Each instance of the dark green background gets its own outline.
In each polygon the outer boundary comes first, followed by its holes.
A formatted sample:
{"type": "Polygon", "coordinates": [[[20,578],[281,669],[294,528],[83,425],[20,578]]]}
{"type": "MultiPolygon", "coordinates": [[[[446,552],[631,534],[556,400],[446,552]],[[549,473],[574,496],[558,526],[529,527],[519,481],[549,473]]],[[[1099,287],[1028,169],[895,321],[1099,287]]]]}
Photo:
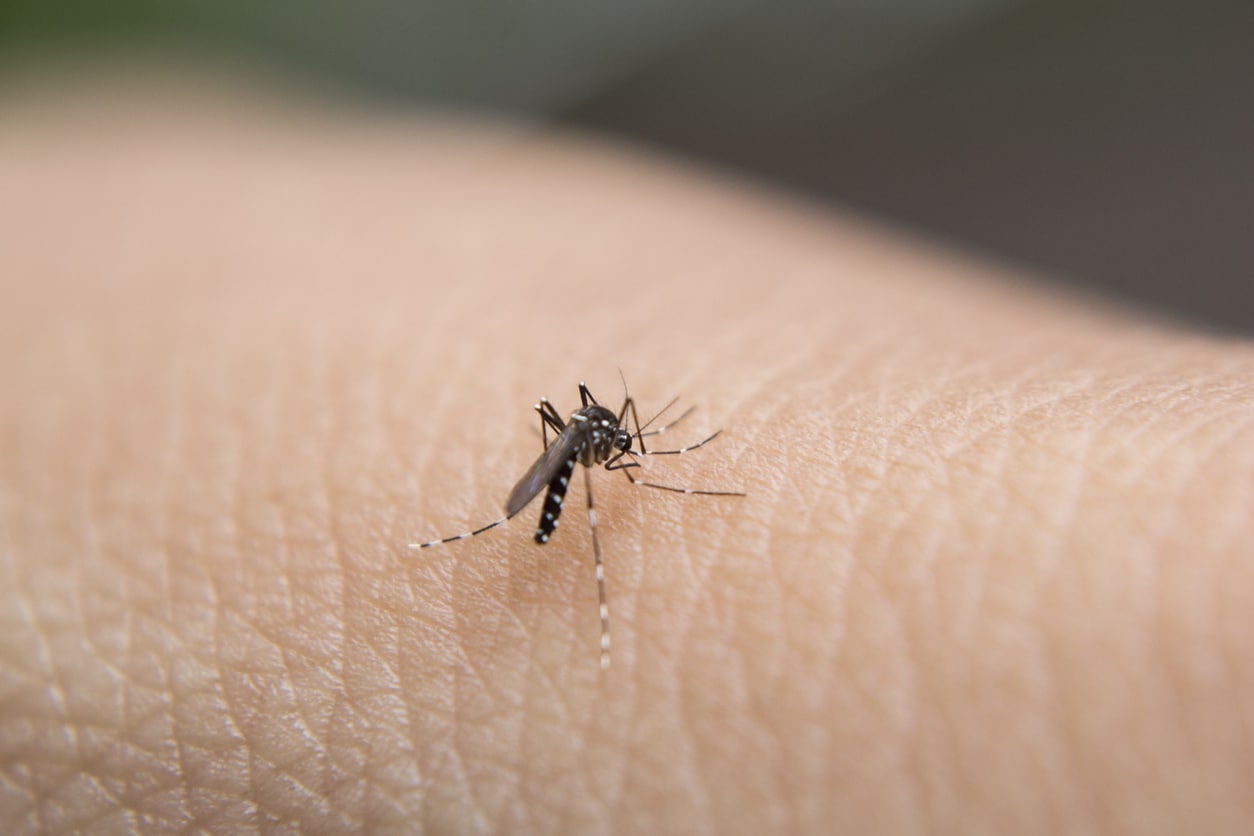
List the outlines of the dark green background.
{"type": "Polygon", "coordinates": [[[845,0],[827,3],[679,0],[514,2],[160,2],[43,2],[0,2],[0,73],[66,53],[161,46],[333,85],[338,91],[413,106],[432,104],[505,111],[632,137],[857,208],[917,231],[1054,272],[1084,286],[1223,330],[1254,333],[1254,162],[1254,3],[1231,0],[1108,2],[1000,0],[845,0]]]}

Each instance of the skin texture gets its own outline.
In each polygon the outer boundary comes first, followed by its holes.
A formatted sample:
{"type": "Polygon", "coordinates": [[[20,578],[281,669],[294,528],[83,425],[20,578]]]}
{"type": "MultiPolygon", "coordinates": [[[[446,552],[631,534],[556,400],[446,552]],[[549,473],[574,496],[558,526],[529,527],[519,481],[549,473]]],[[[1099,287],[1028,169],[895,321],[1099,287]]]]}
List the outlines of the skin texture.
{"type": "Polygon", "coordinates": [[[1254,648],[1250,510],[1254,503],[1254,353],[1246,343],[1208,337],[1033,285],[1002,267],[924,245],[849,217],[634,150],[513,126],[300,106],[262,95],[125,86],[4,91],[0,136],[0,227],[5,230],[0,368],[0,817],[10,832],[211,831],[1074,833],[1235,832],[1254,816],[1254,648]],[[651,479],[688,487],[745,490],[746,499],[678,496],[630,486],[620,473],[592,472],[613,619],[613,667],[599,671],[597,598],[580,471],[554,541],[541,549],[530,540],[541,503],[484,537],[417,553],[405,545],[489,523],[541,448],[531,404],[544,393],[568,416],[580,381],[617,408],[621,367],[645,418],[677,394],[699,411],[659,440],[679,447],[723,426],[724,437],[694,454],[645,462],[651,479]]]}

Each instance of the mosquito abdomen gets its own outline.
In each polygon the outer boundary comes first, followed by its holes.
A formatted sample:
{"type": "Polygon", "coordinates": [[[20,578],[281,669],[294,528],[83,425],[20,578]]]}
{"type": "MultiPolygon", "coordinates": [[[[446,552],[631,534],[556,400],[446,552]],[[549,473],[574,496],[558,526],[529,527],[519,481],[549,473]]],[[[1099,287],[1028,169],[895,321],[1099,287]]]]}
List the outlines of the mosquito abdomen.
{"type": "Polygon", "coordinates": [[[546,544],[558,524],[564,500],[577,459],[573,457],[565,462],[549,485],[545,500],[544,507],[534,538],[538,544],[546,544]]]}

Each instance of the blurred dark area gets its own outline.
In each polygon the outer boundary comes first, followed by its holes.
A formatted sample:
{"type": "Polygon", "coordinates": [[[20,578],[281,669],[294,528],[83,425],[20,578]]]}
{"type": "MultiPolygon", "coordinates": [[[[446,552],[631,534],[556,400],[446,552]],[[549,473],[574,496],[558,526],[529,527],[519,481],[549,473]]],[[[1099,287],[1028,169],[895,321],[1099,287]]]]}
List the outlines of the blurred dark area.
{"type": "Polygon", "coordinates": [[[114,2],[12,0],[0,6],[0,75],[52,55],[164,45],[326,84],[341,92],[415,105],[500,111],[631,139],[858,210],[900,227],[1027,266],[1082,287],[1220,331],[1254,334],[1254,161],[1254,4],[1244,0],[1105,2],[1021,0],[843,0],[833,3],[674,0],[603,4],[558,0],[542,5],[469,2],[275,2],[118,0],[114,2]]]}

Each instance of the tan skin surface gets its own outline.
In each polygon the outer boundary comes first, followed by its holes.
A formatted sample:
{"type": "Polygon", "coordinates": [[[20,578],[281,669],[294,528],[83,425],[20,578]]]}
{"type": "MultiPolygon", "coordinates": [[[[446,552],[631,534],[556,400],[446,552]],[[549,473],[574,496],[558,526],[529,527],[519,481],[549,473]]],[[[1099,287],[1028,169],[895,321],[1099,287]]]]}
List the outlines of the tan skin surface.
{"type": "Polygon", "coordinates": [[[986,266],[633,151],[536,133],[374,115],[313,113],[199,96],[8,96],[0,134],[0,227],[5,230],[0,366],[0,813],[10,832],[93,830],[552,832],[1218,832],[1246,827],[1254,814],[1254,562],[1254,354],[1246,343],[1224,342],[1057,297],[986,266]],[[530,540],[541,502],[483,538],[416,553],[405,545],[488,523],[541,448],[531,404],[543,393],[567,416],[583,379],[604,403],[621,403],[620,366],[645,414],[679,394],[699,411],[655,442],[680,445],[726,428],[710,448],[645,466],[657,482],[747,491],[746,499],[685,497],[632,487],[620,474],[593,471],[613,626],[613,667],[599,671],[596,588],[579,471],[555,540],[542,549],[530,540]]]}

